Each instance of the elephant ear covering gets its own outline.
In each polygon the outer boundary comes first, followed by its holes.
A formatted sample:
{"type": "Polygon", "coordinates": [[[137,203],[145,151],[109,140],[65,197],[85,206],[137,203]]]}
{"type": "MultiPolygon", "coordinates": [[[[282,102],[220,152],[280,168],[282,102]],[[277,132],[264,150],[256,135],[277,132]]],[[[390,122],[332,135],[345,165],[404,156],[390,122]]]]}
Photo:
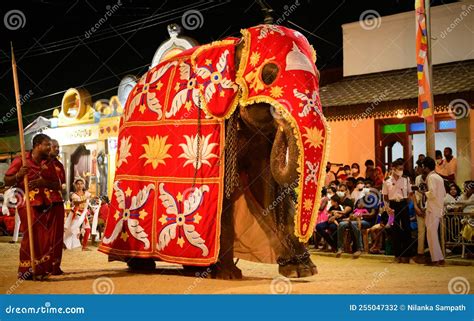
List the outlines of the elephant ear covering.
{"type": "Polygon", "coordinates": [[[302,242],[306,242],[311,236],[317,220],[321,191],[324,184],[325,174],[325,166],[329,143],[329,128],[323,114],[319,94],[319,73],[316,67],[316,53],[308,41],[301,33],[284,27],[273,25],[260,25],[242,31],[244,46],[236,80],[243,91],[239,102],[241,106],[262,102],[270,104],[275,108],[275,117],[283,117],[291,124],[297,143],[299,152],[298,165],[299,178],[289,186],[297,191],[297,209],[295,219],[295,234],[302,242]],[[274,64],[279,68],[274,80],[265,82],[261,74],[266,64],[274,64]]]}
{"type": "Polygon", "coordinates": [[[230,38],[205,45],[196,50],[192,57],[192,62],[193,68],[197,76],[197,82],[199,84],[199,93],[201,106],[206,113],[216,119],[229,118],[237,106],[238,102],[238,87],[235,81],[236,76],[235,65],[234,63],[236,46],[238,39],[234,38],[230,38]]]}

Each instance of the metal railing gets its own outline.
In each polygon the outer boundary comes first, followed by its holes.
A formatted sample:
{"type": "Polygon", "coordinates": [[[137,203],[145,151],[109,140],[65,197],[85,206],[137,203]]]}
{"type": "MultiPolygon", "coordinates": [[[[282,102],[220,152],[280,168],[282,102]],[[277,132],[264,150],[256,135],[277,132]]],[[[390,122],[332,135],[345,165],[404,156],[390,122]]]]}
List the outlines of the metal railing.
{"type": "Polygon", "coordinates": [[[474,243],[471,238],[471,240],[466,240],[462,234],[468,219],[474,219],[474,213],[466,213],[462,212],[460,208],[448,209],[445,206],[443,219],[441,221],[441,244],[445,257],[446,255],[446,248],[453,248],[461,246],[462,248],[462,252],[461,257],[465,259],[466,246],[470,245],[474,245],[474,243]]]}

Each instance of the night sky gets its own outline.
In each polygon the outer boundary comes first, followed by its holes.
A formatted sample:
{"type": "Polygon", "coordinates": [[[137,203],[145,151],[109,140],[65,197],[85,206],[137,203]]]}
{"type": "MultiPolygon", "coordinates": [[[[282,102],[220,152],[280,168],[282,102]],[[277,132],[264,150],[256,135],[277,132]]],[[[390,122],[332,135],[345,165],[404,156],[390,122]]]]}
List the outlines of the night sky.
{"type": "MultiPolygon", "coordinates": [[[[29,1],[0,1],[0,120],[15,104],[11,67],[10,41],[13,42],[17,63],[21,94],[30,93],[31,98],[22,105],[25,126],[40,115],[51,117],[52,111],[45,111],[61,104],[63,92],[71,87],[83,86],[91,93],[93,101],[115,95],[121,78],[127,74],[140,75],[147,71],[157,47],[168,38],[166,26],[171,23],[181,23],[183,14],[189,10],[198,10],[202,15],[202,26],[192,30],[183,29],[183,34],[193,38],[202,44],[229,36],[238,36],[240,29],[263,23],[263,16],[257,1],[180,1],[118,0],[101,1],[33,0],[29,1]],[[24,17],[20,17],[20,24],[6,21],[5,16],[11,10],[19,10],[24,17]],[[107,13],[111,15],[94,33],[90,30],[107,13]]],[[[314,46],[318,54],[317,65],[321,71],[342,67],[342,24],[359,20],[362,13],[367,10],[376,10],[381,16],[414,10],[414,0],[342,1],[318,1],[300,0],[276,1],[266,0],[274,11],[273,18],[284,20],[281,24],[302,32],[314,46]],[[302,28],[295,27],[291,22],[302,28]]],[[[17,130],[16,115],[1,124],[0,135],[13,135],[17,130]]],[[[433,6],[453,1],[432,1],[433,6]]]]}

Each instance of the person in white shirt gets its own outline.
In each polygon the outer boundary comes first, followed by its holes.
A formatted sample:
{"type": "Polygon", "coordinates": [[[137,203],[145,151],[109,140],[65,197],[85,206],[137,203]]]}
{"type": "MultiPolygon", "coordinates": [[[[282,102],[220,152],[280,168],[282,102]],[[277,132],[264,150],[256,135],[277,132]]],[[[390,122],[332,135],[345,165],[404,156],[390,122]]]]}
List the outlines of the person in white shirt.
{"type": "MultiPolygon", "coordinates": [[[[12,187],[6,191],[4,195],[4,199],[2,207],[2,213],[7,216],[11,215],[10,208],[14,208],[15,218],[15,223],[13,235],[12,240],[8,243],[14,243],[18,242],[19,232],[21,223],[19,214],[17,206],[19,205],[18,203],[17,194],[22,196],[21,191],[17,192],[18,188],[12,187]]],[[[20,202],[22,201],[24,200],[20,200],[20,202]]]]}
{"type": "Polygon", "coordinates": [[[436,164],[434,160],[430,157],[426,157],[423,162],[424,172],[427,176],[427,185],[428,191],[425,193],[426,197],[426,215],[425,220],[427,232],[427,239],[432,261],[430,265],[436,265],[434,266],[444,265],[444,257],[441,248],[438,235],[438,227],[443,214],[444,201],[446,194],[443,178],[435,172],[436,164]]]}
{"type": "Polygon", "coordinates": [[[364,192],[364,190],[365,184],[363,180],[358,180],[356,186],[352,192],[350,197],[354,203],[356,202],[365,195],[364,192]]]}
{"type": "Polygon", "coordinates": [[[392,174],[383,182],[382,192],[384,200],[384,205],[386,210],[390,215],[394,215],[394,220],[392,230],[393,251],[395,256],[395,261],[399,263],[409,263],[410,259],[411,232],[410,221],[408,210],[408,198],[413,196],[410,182],[408,178],[403,176],[404,167],[402,159],[398,159],[392,163],[392,174]]]}
{"type": "MultiPolygon", "coordinates": [[[[415,178],[415,188],[414,186],[415,194],[414,192],[416,202],[415,203],[415,207],[418,233],[417,234],[418,239],[417,243],[417,255],[414,260],[416,263],[423,264],[425,263],[425,258],[424,254],[425,248],[425,237],[426,233],[425,218],[424,207],[425,209],[426,198],[425,194],[427,186],[426,183],[426,176],[423,172],[415,178]]],[[[419,164],[420,171],[423,171],[423,166],[421,161],[419,164]]]]}

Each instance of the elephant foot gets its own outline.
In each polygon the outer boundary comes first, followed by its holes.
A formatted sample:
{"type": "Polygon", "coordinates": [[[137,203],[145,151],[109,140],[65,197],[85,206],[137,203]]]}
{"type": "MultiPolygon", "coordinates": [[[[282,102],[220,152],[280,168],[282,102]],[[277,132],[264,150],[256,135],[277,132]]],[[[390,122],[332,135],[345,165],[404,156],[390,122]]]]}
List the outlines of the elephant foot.
{"type": "Polygon", "coordinates": [[[211,275],[211,271],[212,273],[211,267],[207,266],[191,266],[183,265],[183,274],[187,276],[191,276],[205,278],[209,278],[211,275]]]}
{"type": "Polygon", "coordinates": [[[317,268],[310,258],[308,258],[302,261],[293,260],[287,264],[283,265],[279,264],[279,273],[284,276],[288,278],[298,278],[309,277],[318,273],[317,268]]]}
{"type": "Polygon", "coordinates": [[[127,262],[128,268],[129,266],[130,271],[135,272],[149,272],[154,271],[156,267],[154,259],[150,258],[130,258],[127,262]]]}
{"type": "Polygon", "coordinates": [[[217,279],[226,280],[238,280],[242,279],[242,272],[233,262],[226,264],[224,264],[220,262],[217,263],[211,266],[212,274],[211,274],[213,278],[217,279]]]}

